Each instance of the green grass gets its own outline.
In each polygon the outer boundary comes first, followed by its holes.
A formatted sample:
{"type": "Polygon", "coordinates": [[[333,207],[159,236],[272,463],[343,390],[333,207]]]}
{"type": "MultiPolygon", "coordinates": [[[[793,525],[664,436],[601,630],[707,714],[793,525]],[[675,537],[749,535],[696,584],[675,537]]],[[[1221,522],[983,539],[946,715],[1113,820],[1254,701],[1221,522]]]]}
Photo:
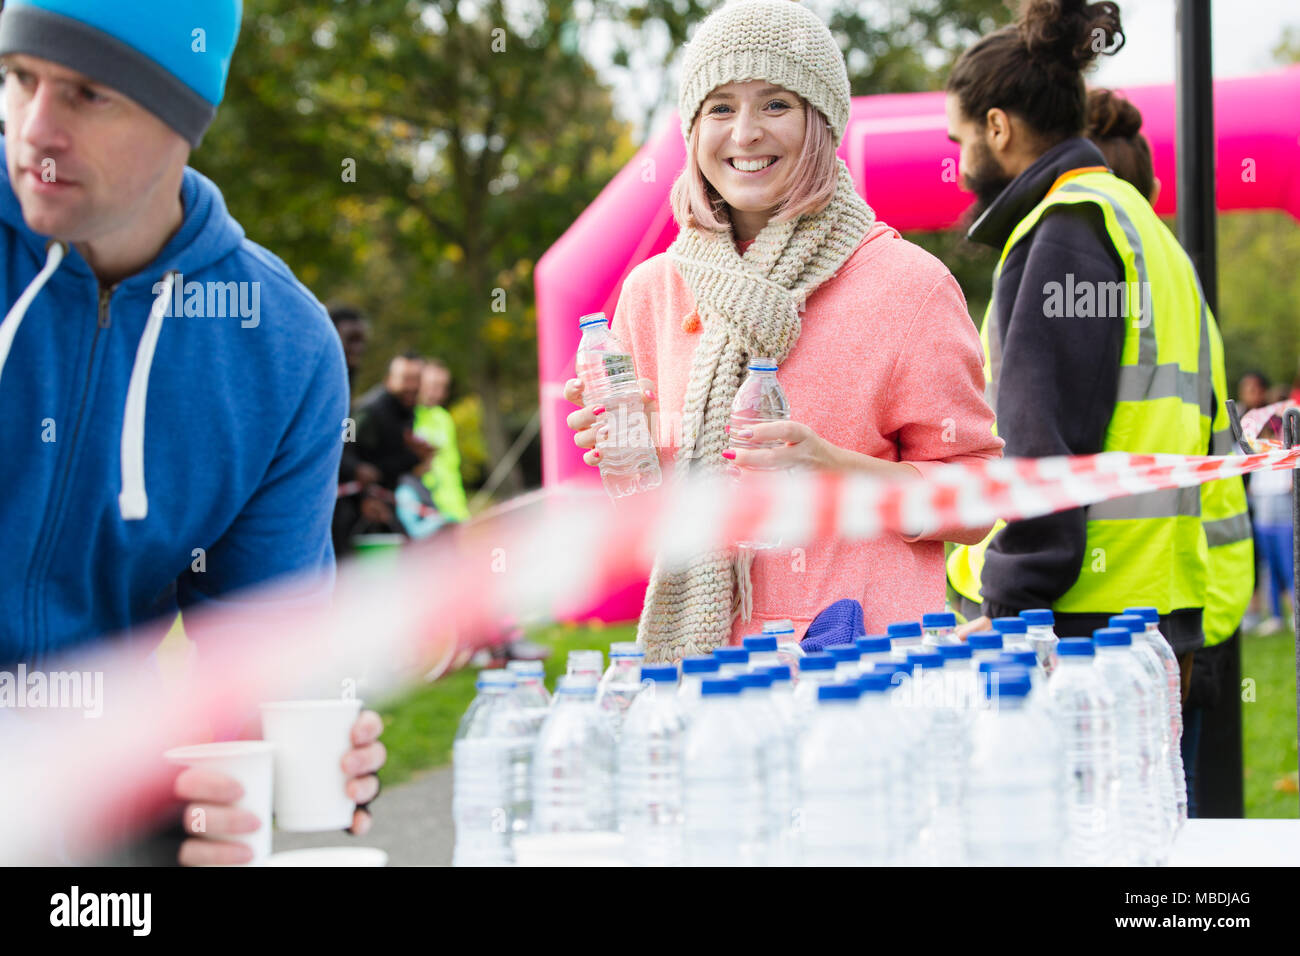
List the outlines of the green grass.
{"type": "Polygon", "coordinates": [[[1296,793],[1297,767],[1296,686],[1292,634],[1286,631],[1266,636],[1245,635],[1242,650],[1243,695],[1247,697],[1253,689],[1254,701],[1243,700],[1243,737],[1246,816],[1258,818],[1296,818],[1300,813],[1300,798],[1296,793]]]}
{"type": "MultiPolygon", "coordinates": [[[[1294,790],[1297,762],[1294,664],[1291,634],[1280,633],[1268,636],[1247,635],[1243,647],[1243,678],[1254,680],[1254,702],[1243,703],[1246,813],[1250,817],[1297,817],[1300,800],[1294,790]]],[[[449,675],[430,685],[418,686],[380,709],[386,724],[383,739],[390,756],[383,776],[387,785],[397,784],[419,771],[449,764],[458,722],[474,696],[475,671],[467,669],[449,675]]],[[[611,642],[635,639],[633,624],[614,626],[553,625],[529,633],[529,639],[553,647],[546,664],[548,686],[554,688],[556,680],[564,671],[569,650],[595,647],[607,653],[611,642]]]]}
{"type": "MultiPolygon", "coordinates": [[[[475,694],[476,670],[465,669],[446,676],[434,683],[419,686],[379,707],[385,726],[382,740],[390,754],[382,777],[387,787],[402,782],[417,772],[449,764],[456,730],[461,718],[475,694]]],[[[570,650],[588,648],[601,650],[607,654],[610,643],[635,639],[635,624],[611,626],[581,626],[558,624],[530,631],[528,639],[551,647],[552,653],[545,663],[548,688],[554,689],[557,678],[565,672],[567,656],[570,650]]]]}

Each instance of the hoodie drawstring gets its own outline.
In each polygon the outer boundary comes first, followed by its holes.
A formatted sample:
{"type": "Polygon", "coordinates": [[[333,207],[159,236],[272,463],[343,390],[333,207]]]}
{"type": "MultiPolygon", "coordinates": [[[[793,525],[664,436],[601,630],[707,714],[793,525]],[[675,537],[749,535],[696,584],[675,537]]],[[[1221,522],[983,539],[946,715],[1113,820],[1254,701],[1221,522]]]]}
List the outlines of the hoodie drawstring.
{"type": "Polygon", "coordinates": [[[62,262],[65,254],[65,247],[61,242],[51,241],[47,247],[47,258],[45,266],[33,279],[9,311],[0,327],[0,377],[2,377],[12,343],[32,302],[36,297],[62,262]]]}
{"type": "Polygon", "coordinates": [[[145,420],[148,383],[157,343],[161,332],[162,324],[170,305],[177,273],[172,271],[166,274],[152,308],[143,334],[139,343],[127,392],[121,440],[121,456],[122,490],[119,496],[119,507],[123,520],[142,520],[148,515],[148,502],[145,484],[144,461],[145,420]]]}

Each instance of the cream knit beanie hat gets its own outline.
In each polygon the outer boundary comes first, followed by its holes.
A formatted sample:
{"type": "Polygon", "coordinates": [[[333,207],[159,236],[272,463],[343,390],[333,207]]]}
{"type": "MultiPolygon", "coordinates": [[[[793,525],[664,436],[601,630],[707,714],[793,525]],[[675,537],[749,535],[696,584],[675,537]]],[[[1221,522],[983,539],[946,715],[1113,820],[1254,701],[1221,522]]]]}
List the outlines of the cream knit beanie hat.
{"type": "Polygon", "coordinates": [[[835,136],[836,147],[842,141],[850,114],[850,90],[844,58],[828,28],[815,14],[794,0],[734,0],[714,12],[701,24],[687,48],[679,95],[679,108],[683,137],[689,142],[690,131],[701,104],[711,91],[727,83],[765,80],[799,94],[826,117],[835,136]]]}

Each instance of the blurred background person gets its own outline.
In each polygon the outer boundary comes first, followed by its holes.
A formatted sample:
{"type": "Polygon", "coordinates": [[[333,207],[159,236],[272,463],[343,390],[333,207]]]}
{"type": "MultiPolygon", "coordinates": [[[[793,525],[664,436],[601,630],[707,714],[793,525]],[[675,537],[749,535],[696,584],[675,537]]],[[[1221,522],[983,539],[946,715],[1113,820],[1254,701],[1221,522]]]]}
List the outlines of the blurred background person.
{"type": "Polygon", "coordinates": [[[422,479],[433,504],[444,520],[465,521],[469,515],[461,473],[461,459],[455,423],[446,406],[452,377],[445,364],[436,357],[424,360],[414,418],[414,434],[437,450],[422,479]]]}
{"type": "Polygon", "coordinates": [[[423,362],[417,355],[405,354],[392,358],[384,382],[370,390],[358,401],[355,412],[357,452],[361,460],[375,466],[380,474],[378,485],[391,492],[395,490],[400,478],[434,455],[436,450],[429,442],[416,437],[413,430],[416,405],[420,390],[423,362]]]}
{"type": "MultiPolygon", "coordinates": [[[[387,503],[371,493],[381,477],[378,467],[360,458],[354,432],[345,430],[339,473],[339,487],[332,527],[332,535],[336,559],[342,559],[351,553],[351,539],[362,521],[379,526],[391,525],[394,520],[393,512],[387,503]]],[[[348,304],[333,302],[326,307],[344,350],[350,395],[354,386],[369,343],[370,329],[368,320],[360,310],[348,304]]]]}
{"type": "Polygon", "coordinates": [[[1237,404],[1241,414],[1269,404],[1270,393],[1272,386],[1269,380],[1263,373],[1256,370],[1245,372],[1239,381],[1237,391],[1237,404]]]}

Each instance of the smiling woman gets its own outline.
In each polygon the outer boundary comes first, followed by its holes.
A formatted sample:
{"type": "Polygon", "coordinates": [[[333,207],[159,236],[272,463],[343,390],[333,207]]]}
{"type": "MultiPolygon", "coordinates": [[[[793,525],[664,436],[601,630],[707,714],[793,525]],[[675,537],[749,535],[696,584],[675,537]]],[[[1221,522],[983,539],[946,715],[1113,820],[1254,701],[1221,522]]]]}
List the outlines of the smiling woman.
{"type": "MultiPolygon", "coordinates": [[[[660,440],[661,456],[682,476],[718,474],[731,462],[743,469],[801,467],[865,471],[886,479],[914,477],[936,462],[997,456],[1000,449],[985,402],[978,344],[959,288],[943,265],[875,219],[836,153],[851,111],[844,57],[826,26],[805,7],[789,0],[742,0],[724,5],[699,27],[686,54],[678,106],[689,157],[671,195],[680,234],[669,251],[634,268],[624,283],[613,322],[660,405],[658,422],[677,426],[660,440]],[[725,426],[748,360],[757,355],[775,359],[795,420],[753,426],[754,448],[730,449],[725,426]]],[[[983,531],[933,527],[858,543],[825,534],[795,553],[724,551],[702,554],[681,566],[655,565],[637,631],[648,661],[669,662],[739,640],[766,620],[791,619],[800,638],[817,613],[840,598],[861,601],[869,630],[943,607],[943,540],[978,540],[983,531]]],[[[568,418],[579,447],[592,448],[607,413],[583,408],[568,418]]],[[[581,387],[575,380],[565,390],[569,400],[581,405],[581,387]]]]}

